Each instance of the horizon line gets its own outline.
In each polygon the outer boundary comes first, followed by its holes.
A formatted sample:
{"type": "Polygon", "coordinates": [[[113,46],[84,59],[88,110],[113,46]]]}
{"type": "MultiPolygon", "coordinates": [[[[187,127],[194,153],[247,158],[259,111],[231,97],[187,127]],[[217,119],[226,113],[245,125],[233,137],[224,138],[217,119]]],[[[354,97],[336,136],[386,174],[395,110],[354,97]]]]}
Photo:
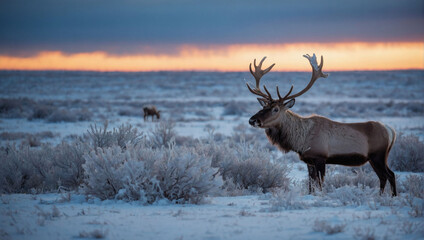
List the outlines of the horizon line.
{"type": "MultiPolygon", "coordinates": [[[[162,73],[160,72],[169,73],[186,73],[190,72],[201,73],[240,73],[249,72],[249,70],[244,71],[228,70],[168,70],[155,70],[135,71],[113,70],[84,70],[52,69],[54,70],[48,69],[35,70],[17,69],[0,69],[0,72],[71,72],[94,73],[162,73]]],[[[324,70],[324,72],[329,73],[334,72],[338,73],[339,72],[388,72],[411,71],[424,71],[424,68],[412,68],[410,69],[399,69],[375,70],[371,69],[361,70],[324,70]]],[[[278,70],[276,71],[272,71],[268,74],[277,73],[311,73],[311,71],[301,70],[292,70],[294,71],[286,70],[278,70]]]]}
{"type": "Polygon", "coordinates": [[[223,72],[245,72],[256,57],[259,61],[264,55],[269,57],[263,65],[267,66],[275,63],[274,71],[288,72],[307,72],[312,67],[301,55],[316,53],[318,57],[322,55],[325,61],[324,67],[325,71],[374,71],[424,69],[424,42],[385,42],[375,43],[351,42],[349,43],[304,43],[282,44],[240,44],[211,46],[206,48],[194,45],[181,45],[177,53],[167,53],[155,54],[149,53],[117,56],[106,52],[90,52],[70,54],[58,51],[46,51],[30,57],[0,55],[0,70],[33,70],[82,71],[113,72],[140,72],[163,71],[200,71],[223,72]]]}

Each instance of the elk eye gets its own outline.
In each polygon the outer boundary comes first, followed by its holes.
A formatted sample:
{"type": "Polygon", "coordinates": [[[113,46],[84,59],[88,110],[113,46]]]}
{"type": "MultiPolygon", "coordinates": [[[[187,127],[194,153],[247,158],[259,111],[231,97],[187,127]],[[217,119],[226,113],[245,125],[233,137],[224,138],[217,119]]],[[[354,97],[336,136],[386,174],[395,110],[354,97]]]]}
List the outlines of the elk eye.
{"type": "Polygon", "coordinates": [[[277,107],[273,108],[272,112],[273,111],[275,113],[279,111],[279,110],[277,107]]]}

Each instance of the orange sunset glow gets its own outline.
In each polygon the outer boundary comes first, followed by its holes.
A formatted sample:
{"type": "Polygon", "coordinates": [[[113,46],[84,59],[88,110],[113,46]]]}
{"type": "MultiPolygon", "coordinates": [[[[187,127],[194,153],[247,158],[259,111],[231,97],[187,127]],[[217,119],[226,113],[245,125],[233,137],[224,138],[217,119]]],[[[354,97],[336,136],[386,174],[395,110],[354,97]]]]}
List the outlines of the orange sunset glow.
{"type": "Polygon", "coordinates": [[[71,70],[94,71],[208,71],[246,71],[250,62],[255,58],[268,57],[267,63],[276,62],[275,71],[309,71],[310,67],[302,56],[305,53],[323,55],[325,59],[325,67],[327,71],[376,70],[424,69],[424,42],[367,43],[357,42],[350,43],[304,43],[282,44],[241,44],[219,45],[205,47],[194,45],[181,45],[178,52],[174,54],[157,54],[112,55],[101,51],[72,54],[67,54],[57,51],[45,51],[30,57],[23,57],[0,55],[0,70],[71,70]]]}

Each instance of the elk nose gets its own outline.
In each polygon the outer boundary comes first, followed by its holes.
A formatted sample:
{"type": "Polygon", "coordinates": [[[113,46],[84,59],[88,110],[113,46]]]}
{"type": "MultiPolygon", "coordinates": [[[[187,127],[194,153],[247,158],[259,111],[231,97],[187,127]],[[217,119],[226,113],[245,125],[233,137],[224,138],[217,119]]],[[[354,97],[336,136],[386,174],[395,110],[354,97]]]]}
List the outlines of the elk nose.
{"type": "Polygon", "coordinates": [[[255,126],[255,127],[260,125],[260,121],[256,119],[252,118],[249,119],[249,124],[253,126],[255,126]]]}

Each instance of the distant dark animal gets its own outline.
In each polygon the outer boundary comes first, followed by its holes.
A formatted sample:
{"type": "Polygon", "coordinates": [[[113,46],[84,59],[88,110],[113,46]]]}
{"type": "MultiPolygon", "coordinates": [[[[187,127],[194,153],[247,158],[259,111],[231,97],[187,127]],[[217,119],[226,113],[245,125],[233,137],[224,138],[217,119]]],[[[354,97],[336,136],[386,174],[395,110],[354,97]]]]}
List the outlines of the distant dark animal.
{"type": "Polygon", "coordinates": [[[273,99],[267,88],[263,86],[266,93],[261,90],[259,85],[261,77],[270,71],[274,64],[262,71],[261,67],[265,58],[263,58],[257,67],[254,60],[255,71],[253,72],[250,64],[250,71],[256,80],[256,87],[252,89],[247,83],[248,89],[254,94],[261,97],[257,99],[263,108],[250,118],[249,122],[252,126],[264,129],[270,142],[284,152],[293,151],[298,153],[301,160],[307,164],[309,175],[309,193],[313,190],[312,181],[316,182],[320,188],[324,180],[326,164],[335,164],[347,166],[359,166],[369,162],[380,180],[380,193],[384,191],[387,180],[389,180],[393,196],[397,195],[396,188],[395,175],[389,168],[387,164],[388,156],[396,138],[396,134],[393,128],[379,122],[372,121],[356,123],[340,123],[321,116],[315,115],[308,117],[302,117],[289,110],[295,104],[295,98],[303,94],[309,90],[318,78],[329,76],[322,72],[323,62],[322,56],[320,65],[318,65],[315,54],[312,56],[304,55],[309,61],[312,67],[312,76],[308,85],[298,93],[290,95],[293,89],[293,85],[285,96],[281,97],[277,86],[278,99],[273,99]]]}
{"type": "Polygon", "coordinates": [[[145,107],[143,108],[144,114],[144,121],[146,121],[147,117],[150,116],[152,117],[152,122],[154,119],[154,117],[155,115],[158,120],[160,119],[160,112],[162,111],[158,111],[155,106],[151,106],[153,107],[148,108],[150,107],[145,107]]]}

